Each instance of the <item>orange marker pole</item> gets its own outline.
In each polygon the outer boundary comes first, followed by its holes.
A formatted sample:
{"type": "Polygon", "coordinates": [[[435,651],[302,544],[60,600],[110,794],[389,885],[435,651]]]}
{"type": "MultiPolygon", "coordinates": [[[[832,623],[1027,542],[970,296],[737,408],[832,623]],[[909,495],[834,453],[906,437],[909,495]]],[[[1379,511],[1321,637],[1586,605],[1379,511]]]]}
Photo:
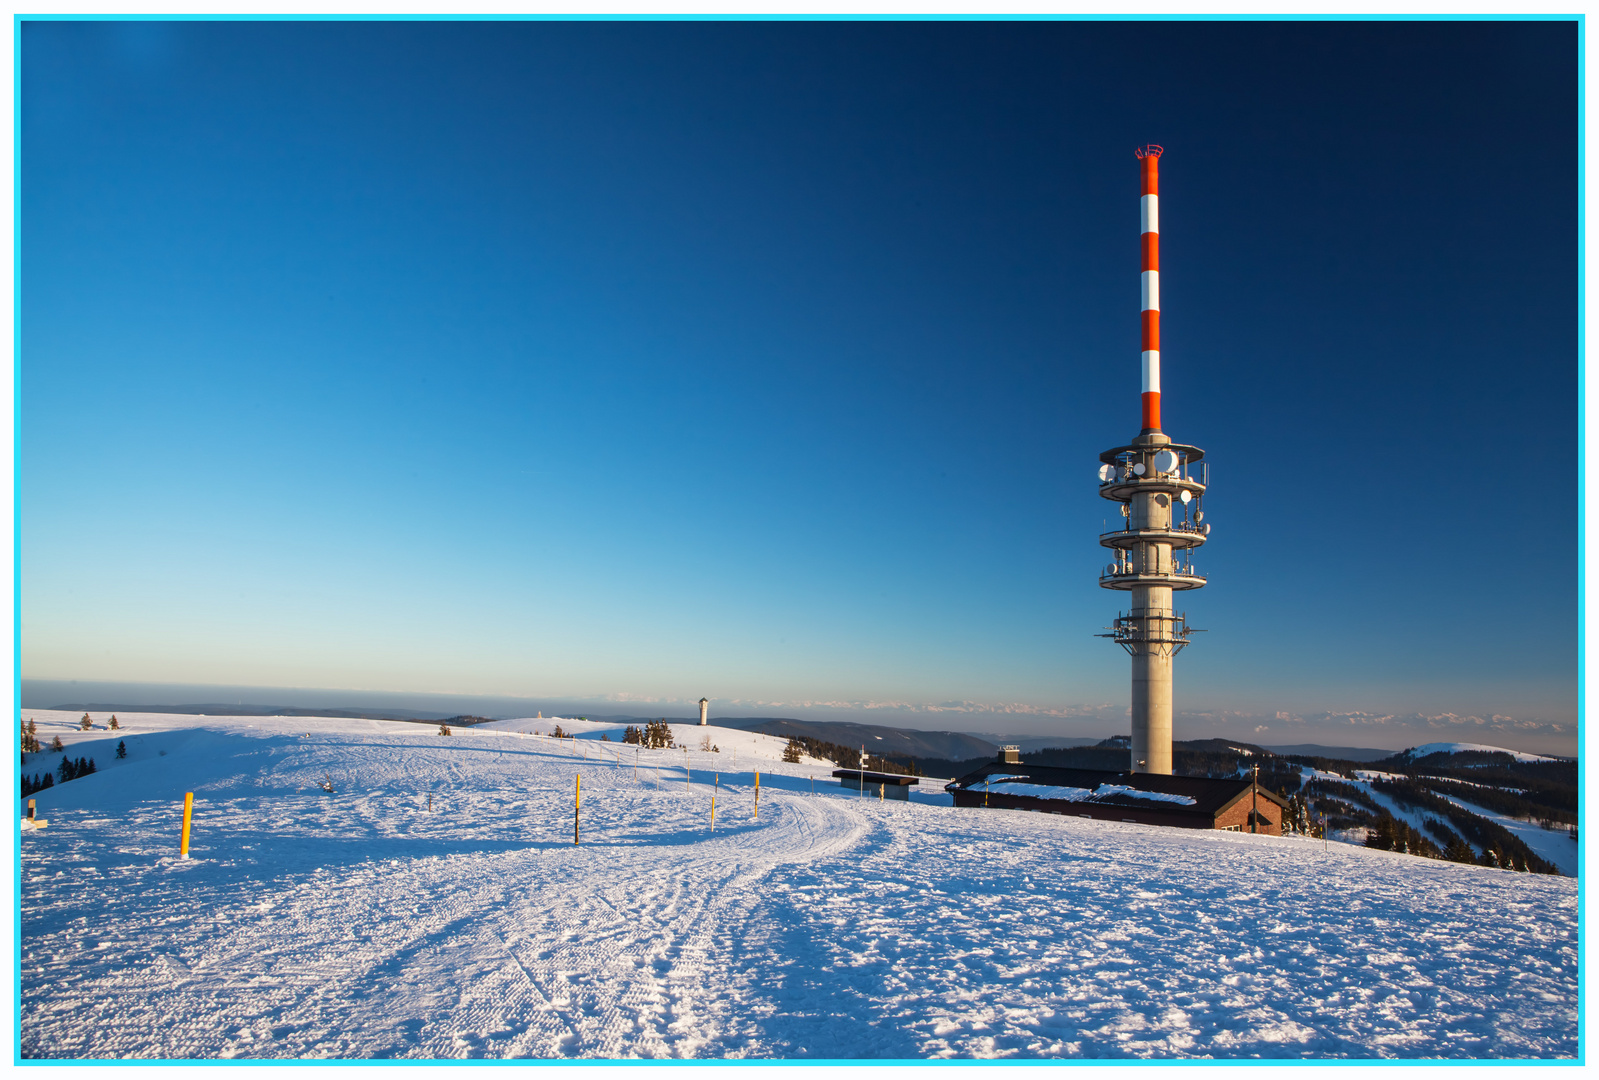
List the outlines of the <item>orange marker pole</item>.
{"type": "Polygon", "coordinates": [[[193,792],[185,794],[182,828],[180,846],[180,858],[186,860],[190,858],[188,853],[191,828],[193,801],[193,792]]]}

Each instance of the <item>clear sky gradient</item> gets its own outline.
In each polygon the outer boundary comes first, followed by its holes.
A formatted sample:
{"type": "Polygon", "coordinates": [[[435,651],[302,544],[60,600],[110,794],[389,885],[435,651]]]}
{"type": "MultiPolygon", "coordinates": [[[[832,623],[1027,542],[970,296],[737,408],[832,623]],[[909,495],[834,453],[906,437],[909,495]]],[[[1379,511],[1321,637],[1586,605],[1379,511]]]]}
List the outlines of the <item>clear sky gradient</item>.
{"type": "Polygon", "coordinates": [[[1178,738],[1225,732],[1262,741],[1408,745],[1443,736],[1574,751],[1577,702],[1578,81],[1575,22],[1377,24],[27,23],[21,31],[21,378],[22,655],[24,677],[366,689],[668,705],[710,695],[722,710],[1079,735],[1124,729],[1129,661],[1099,633],[1126,598],[1097,588],[1098,534],[1116,507],[1096,497],[1096,454],[1138,433],[1138,144],[1161,142],[1163,413],[1167,432],[1208,451],[1212,539],[1196,561],[1212,584],[1180,602],[1202,634],[1177,663],[1178,738]]]}

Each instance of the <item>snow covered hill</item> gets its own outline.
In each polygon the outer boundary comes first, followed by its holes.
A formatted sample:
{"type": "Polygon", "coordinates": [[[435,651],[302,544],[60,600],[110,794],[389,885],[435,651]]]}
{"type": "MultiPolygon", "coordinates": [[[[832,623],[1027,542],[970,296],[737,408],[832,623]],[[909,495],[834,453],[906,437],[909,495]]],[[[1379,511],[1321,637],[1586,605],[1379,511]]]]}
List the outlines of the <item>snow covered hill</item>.
{"type": "MultiPolygon", "coordinates": [[[[576,741],[534,736],[558,721],[507,721],[439,736],[437,726],[368,720],[120,715],[125,731],[75,732],[76,715],[23,711],[100,769],[37,795],[46,829],[21,834],[21,1048],[26,1057],[244,1058],[851,1057],[1570,1057],[1577,1052],[1576,881],[1291,839],[1190,832],[1015,812],[954,809],[936,783],[907,805],[840,790],[826,765],[780,763],[782,741],[723,729],[673,728],[690,750],[643,751],[598,740],[606,725],[583,725],[576,741]],[[192,860],[176,859],[183,792],[196,793],[192,860]],[[582,777],[581,845],[572,844],[574,793],[582,777]],[[697,749],[706,734],[722,752],[697,749]]],[[[38,754],[24,771],[57,765],[60,755],[38,754]]]]}
{"type": "Polygon", "coordinates": [[[1516,762],[1545,762],[1557,760],[1553,758],[1482,744],[1458,742],[1439,742],[1426,744],[1405,751],[1406,755],[1414,759],[1418,759],[1436,755],[1447,755],[1481,753],[1510,755],[1516,762]]]}

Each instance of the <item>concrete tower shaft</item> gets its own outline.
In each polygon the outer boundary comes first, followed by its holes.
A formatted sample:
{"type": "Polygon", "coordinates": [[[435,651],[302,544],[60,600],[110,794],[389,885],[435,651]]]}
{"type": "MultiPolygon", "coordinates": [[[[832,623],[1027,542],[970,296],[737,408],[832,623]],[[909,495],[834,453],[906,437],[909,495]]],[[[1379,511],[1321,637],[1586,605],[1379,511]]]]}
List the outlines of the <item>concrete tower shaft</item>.
{"type": "Polygon", "coordinates": [[[1142,337],[1141,432],[1131,443],[1100,454],[1100,496],[1120,504],[1124,527],[1101,535],[1100,542],[1114,557],[1099,577],[1101,587],[1130,593],[1129,610],[1118,615],[1108,635],[1129,653],[1132,663],[1131,708],[1131,770],[1169,775],[1172,771],[1173,660],[1194,632],[1173,606],[1173,593],[1203,587],[1207,580],[1194,569],[1192,555],[1208,537],[1209,527],[1203,523],[1203,498],[1208,477],[1202,449],[1172,442],[1161,430],[1159,310],[1158,145],[1137,150],[1140,161],[1142,337]]]}

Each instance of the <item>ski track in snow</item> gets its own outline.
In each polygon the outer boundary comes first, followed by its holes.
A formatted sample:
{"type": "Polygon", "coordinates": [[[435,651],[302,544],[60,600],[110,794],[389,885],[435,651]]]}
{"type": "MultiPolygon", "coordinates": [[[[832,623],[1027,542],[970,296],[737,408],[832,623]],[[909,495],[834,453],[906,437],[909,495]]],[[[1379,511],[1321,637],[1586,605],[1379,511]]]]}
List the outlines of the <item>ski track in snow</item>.
{"type": "Polygon", "coordinates": [[[1171,830],[1035,814],[881,802],[819,782],[813,797],[805,767],[763,763],[759,820],[749,771],[722,771],[714,834],[708,821],[715,755],[694,755],[694,786],[685,788],[681,751],[640,755],[662,774],[583,759],[573,745],[500,732],[439,737],[422,725],[294,719],[164,717],[168,729],[129,735],[131,759],[38,796],[49,827],[22,840],[22,1056],[66,1058],[1393,1057],[1555,1057],[1577,1053],[1576,882],[1296,840],[1171,830]],[[174,858],[184,781],[197,795],[192,861],[174,858]],[[573,785],[583,775],[582,845],[571,844],[573,785]],[[331,773],[336,794],[314,788],[331,773]]]}

